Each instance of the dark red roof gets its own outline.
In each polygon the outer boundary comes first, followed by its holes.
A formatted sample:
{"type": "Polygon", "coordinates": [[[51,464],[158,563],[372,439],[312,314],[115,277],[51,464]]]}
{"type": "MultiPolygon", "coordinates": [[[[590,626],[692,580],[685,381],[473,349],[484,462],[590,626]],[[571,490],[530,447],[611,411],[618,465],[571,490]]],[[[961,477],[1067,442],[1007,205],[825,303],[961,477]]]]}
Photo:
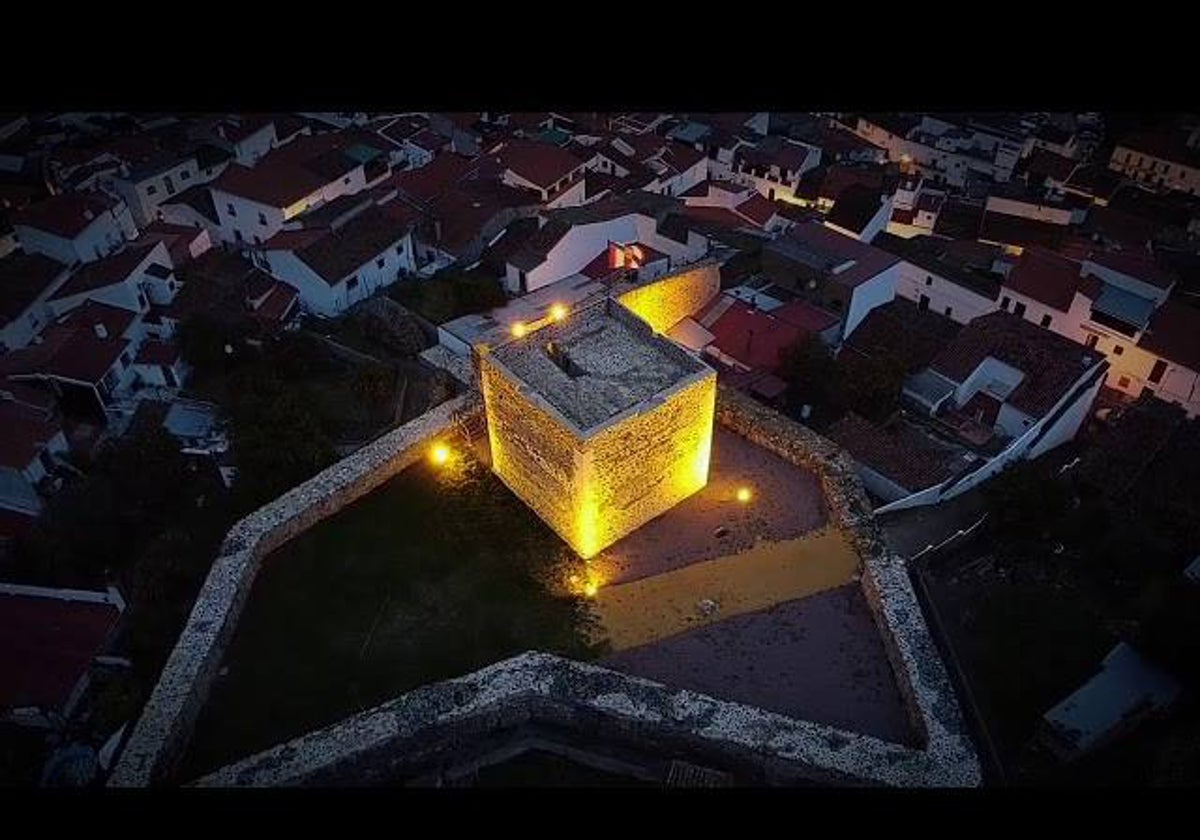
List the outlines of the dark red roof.
{"type": "Polygon", "coordinates": [[[843,192],[848,188],[855,185],[881,190],[883,186],[883,172],[881,168],[857,166],[844,166],[835,164],[828,168],[822,181],[819,192],[820,197],[836,202],[843,192]]]}
{"type": "Polygon", "coordinates": [[[1194,371],[1200,372],[1200,310],[1174,299],[1169,299],[1153,313],[1147,328],[1139,342],[1140,347],[1194,371]]]}
{"type": "Polygon", "coordinates": [[[139,349],[135,360],[137,364],[172,366],[180,359],[180,350],[174,343],[153,339],[147,339],[139,349]]]}
{"type": "Polygon", "coordinates": [[[266,323],[277,323],[287,318],[294,306],[298,297],[296,290],[287,284],[276,282],[271,288],[265,300],[254,313],[254,317],[266,323]]]}
{"type": "Polygon", "coordinates": [[[120,338],[100,339],[90,327],[73,328],[69,326],[56,324],[44,330],[41,343],[23,349],[0,355],[0,374],[24,375],[39,374],[58,377],[91,384],[98,384],[131,342],[120,338]]]}
{"type": "Polygon", "coordinates": [[[269,206],[282,209],[294,204],[325,186],[329,181],[302,167],[269,162],[269,156],[252,169],[235,162],[231,163],[213,185],[215,189],[269,206]]]}
{"type": "Polygon", "coordinates": [[[853,413],[849,413],[826,429],[826,436],[847,450],[854,459],[912,492],[929,487],[949,479],[955,472],[954,459],[945,448],[939,449],[915,430],[905,424],[880,427],[853,413]]]}
{"type": "Polygon", "coordinates": [[[472,162],[458,155],[445,152],[434,157],[432,161],[421,167],[396,173],[390,178],[390,184],[399,189],[412,198],[428,202],[433,200],[475,167],[472,162]]]}
{"type": "Polygon", "coordinates": [[[323,227],[314,227],[289,230],[283,230],[268,239],[262,246],[265,251],[297,251],[302,249],[324,237],[328,233],[328,229],[323,227]]]}
{"type": "Polygon", "coordinates": [[[0,638],[5,639],[0,649],[0,708],[9,709],[28,706],[59,710],[64,706],[74,688],[100,652],[119,619],[120,612],[114,604],[73,601],[41,596],[0,593],[0,638]]]}
{"type": "Polygon", "coordinates": [[[749,219],[759,227],[764,227],[777,212],[776,205],[756,191],[750,198],[735,207],[735,212],[749,219]]]}
{"type": "Polygon", "coordinates": [[[110,338],[121,338],[135,319],[135,312],[90,299],[74,310],[59,322],[73,328],[85,328],[95,331],[96,325],[102,325],[110,338]]]}
{"type": "Polygon", "coordinates": [[[121,251],[93,262],[84,264],[55,292],[53,299],[58,300],[120,283],[129,278],[148,256],[149,248],[155,244],[138,243],[129,245],[121,251]]]}
{"type": "Polygon", "coordinates": [[[713,344],[723,353],[735,359],[749,368],[774,372],[779,366],[782,353],[805,335],[805,331],[794,324],[775,317],[770,313],[755,308],[736,299],[714,322],[706,327],[714,336],[713,344]]]}
{"type": "Polygon", "coordinates": [[[47,443],[62,430],[59,422],[42,411],[14,401],[0,400],[0,427],[5,431],[0,437],[0,466],[23,471],[39,454],[47,443]]]}
{"type": "Polygon", "coordinates": [[[818,333],[837,325],[840,321],[840,316],[819,308],[803,300],[797,299],[771,311],[771,315],[777,319],[797,327],[807,333],[818,333]]]}
{"type": "Polygon", "coordinates": [[[684,214],[691,218],[712,223],[727,228],[736,229],[754,225],[748,219],[726,208],[713,206],[685,206],[683,210],[684,214]]]}
{"type": "Polygon", "coordinates": [[[84,231],[101,215],[109,210],[115,202],[99,193],[78,193],[72,192],[51,197],[23,209],[14,216],[11,222],[15,225],[24,225],[49,232],[68,239],[73,239],[84,231]]]}
{"type": "Polygon", "coordinates": [[[544,189],[552,187],[555,183],[583,165],[583,161],[565,149],[551,144],[522,140],[512,140],[505,144],[498,154],[503,165],[520,177],[544,189]]]}
{"type": "Polygon", "coordinates": [[[1061,312],[1067,312],[1080,285],[1080,264],[1066,257],[1041,248],[1030,248],[1025,250],[1006,278],[1003,287],[1042,303],[1061,312]]]}

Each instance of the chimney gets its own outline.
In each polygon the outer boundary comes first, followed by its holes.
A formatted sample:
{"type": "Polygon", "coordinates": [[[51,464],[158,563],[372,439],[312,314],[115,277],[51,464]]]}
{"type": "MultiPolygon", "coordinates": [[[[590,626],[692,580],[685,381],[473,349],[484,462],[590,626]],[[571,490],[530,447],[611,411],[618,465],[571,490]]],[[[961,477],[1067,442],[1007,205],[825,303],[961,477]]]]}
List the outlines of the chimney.
{"type": "Polygon", "coordinates": [[[106,339],[109,337],[107,328],[102,322],[97,322],[92,326],[97,337],[101,339],[106,339]]]}

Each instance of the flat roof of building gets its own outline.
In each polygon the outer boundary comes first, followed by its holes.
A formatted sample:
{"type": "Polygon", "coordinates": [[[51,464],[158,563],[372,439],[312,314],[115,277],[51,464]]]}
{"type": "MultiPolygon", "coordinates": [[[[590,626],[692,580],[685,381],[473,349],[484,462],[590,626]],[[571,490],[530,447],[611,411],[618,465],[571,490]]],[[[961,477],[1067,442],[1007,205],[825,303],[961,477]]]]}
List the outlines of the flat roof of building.
{"type": "Polygon", "coordinates": [[[711,372],[708,367],[667,340],[655,336],[650,328],[615,300],[605,300],[575,311],[562,322],[554,322],[496,348],[490,356],[531,392],[541,397],[583,433],[687,380],[711,372]]]}

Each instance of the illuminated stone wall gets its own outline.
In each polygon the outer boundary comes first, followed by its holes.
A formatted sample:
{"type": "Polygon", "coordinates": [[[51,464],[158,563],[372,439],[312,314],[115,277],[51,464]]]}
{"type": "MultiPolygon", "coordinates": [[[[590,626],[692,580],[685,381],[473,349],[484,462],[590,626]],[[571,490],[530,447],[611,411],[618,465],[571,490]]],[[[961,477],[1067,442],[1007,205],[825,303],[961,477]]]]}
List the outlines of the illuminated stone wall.
{"type": "Polygon", "coordinates": [[[527,393],[489,357],[481,357],[480,378],[486,412],[493,470],[513,492],[535,511],[544,521],[570,544],[575,545],[577,500],[579,496],[577,481],[585,469],[586,460],[581,441],[571,432],[565,420],[551,406],[527,393]]]}
{"type": "Polygon", "coordinates": [[[482,357],[481,376],[494,472],[581,556],[588,558],[703,487],[707,482],[715,402],[716,376],[710,369],[693,376],[653,400],[620,414],[583,438],[564,417],[535,394],[519,386],[491,356],[482,357]]]}
{"type": "Polygon", "coordinates": [[[657,333],[665,333],[683,319],[695,313],[720,292],[719,269],[715,261],[697,266],[685,271],[642,284],[632,284],[630,289],[618,288],[615,295],[618,300],[650,325],[657,333]]]}
{"type": "Polygon", "coordinates": [[[602,429],[588,442],[589,472],[580,509],[581,545],[575,547],[584,557],[596,553],[703,488],[708,479],[716,388],[716,373],[711,374],[676,391],[655,407],[622,419],[602,429]]]}

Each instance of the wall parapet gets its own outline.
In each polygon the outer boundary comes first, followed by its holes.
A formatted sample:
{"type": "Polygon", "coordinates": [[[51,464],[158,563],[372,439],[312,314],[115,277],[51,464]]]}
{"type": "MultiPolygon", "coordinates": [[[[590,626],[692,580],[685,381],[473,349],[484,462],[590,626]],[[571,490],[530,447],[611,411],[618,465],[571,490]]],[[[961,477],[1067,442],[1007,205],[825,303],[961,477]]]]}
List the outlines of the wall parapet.
{"type": "Polygon", "coordinates": [[[808,428],[726,386],[719,387],[716,421],[769,451],[816,474],[822,484],[832,521],[845,531],[864,563],[861,585],[881,635],[912,722],[925,744],[923,752],[965,786],[979,786],[982,778],[977,753],[967,731],[956,694],[921,611],[904,559],[888,548],[850,456],[833,443],[808,428]]]}
{"type": "Polygon", "coordinates": [[[457,678],[420,687],[388,702],[225,767],[192,783],[199,787],[321,786],[387,784],[436,764],[459,745],[472,743],[495,730],[537,721],[586,731],[589,736],[631,742],[670,752],[693,751],[721,764],[752,767],[771,783],[873,784],[895,786],[961,786],[977,783],[958,766],[942,762],[932,754],[756,708],[666,686],[594,665],[543,653],[528,652],[457,678]]]}
{"type": "Polygon", "coordinates": [[[230,529],[197,598],[195,604],[109,780],[110,787],[143,787],[163,781],[182,753],[245,604],[262,559],[288,540],[373,490],[421,457],[428,442],[454,428],[456,412],[483,411],[477,393],[471,392],[441,404],[413,421],[397,428],[336,463],[239,521],[230,529]]]}

